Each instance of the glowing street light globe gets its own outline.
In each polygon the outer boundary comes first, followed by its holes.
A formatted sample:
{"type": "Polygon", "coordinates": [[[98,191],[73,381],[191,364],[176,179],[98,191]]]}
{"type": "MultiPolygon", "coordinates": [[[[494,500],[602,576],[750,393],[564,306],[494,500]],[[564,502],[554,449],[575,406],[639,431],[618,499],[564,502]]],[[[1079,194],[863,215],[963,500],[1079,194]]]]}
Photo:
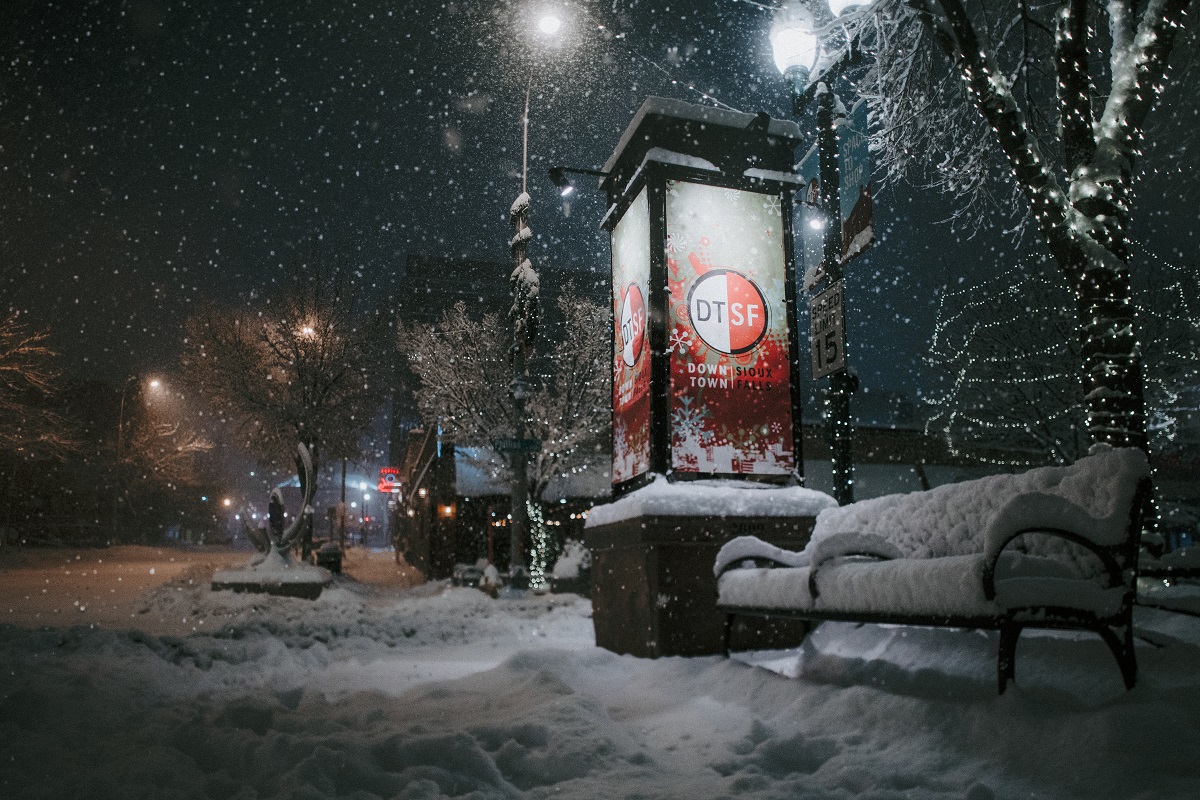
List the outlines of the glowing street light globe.
{"type": "Polygon", "coordinates": [[[775,63],[780,72],[791,80],[797,91],[802,91],[816,63],[820,50],[820,46],[811,15],[807,8],[793,4],[785,7],[775,20],[770,33],[770,37],[775,63]]]}
{"type": "Polygon", "coordinates": [[[839,17],[848,12],[867,4],[862,0],[828,0],[828,4],[831,12],[835,17],[839,17]]]}
{"type": "Polygon", "coordinates": [[[538,30],[544,34],[553,36],[558,33],[562,26],[562,19],[552,14],[546,14],[538,18],[537,23],[538,30]]]}

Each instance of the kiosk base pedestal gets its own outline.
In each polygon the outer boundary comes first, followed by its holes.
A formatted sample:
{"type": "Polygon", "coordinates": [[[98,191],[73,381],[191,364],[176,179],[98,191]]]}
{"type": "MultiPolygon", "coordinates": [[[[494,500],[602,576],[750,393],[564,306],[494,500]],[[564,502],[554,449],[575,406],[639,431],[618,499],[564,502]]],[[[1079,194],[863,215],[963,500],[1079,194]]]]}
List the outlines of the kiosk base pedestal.
{"type": "MultiPolygon", "coordinates": [[[[716,609],[717,587],[712,568],[721,545],[739,535],[753,535],[787,550],[800,550],[808,543],[815,517],[745,517],[718,519],[704,517],[644,516],[586,529],[586,543],[591,555],[593,619],[597,645],[614,652],[642,657],[715,655],[723,653],[725,615],[716,609]]],[[[805,627],[801,620],[781,619],[747,620],[736,629],[737,649],[769,649],[793,647],[802,640],[805,627]]]]}

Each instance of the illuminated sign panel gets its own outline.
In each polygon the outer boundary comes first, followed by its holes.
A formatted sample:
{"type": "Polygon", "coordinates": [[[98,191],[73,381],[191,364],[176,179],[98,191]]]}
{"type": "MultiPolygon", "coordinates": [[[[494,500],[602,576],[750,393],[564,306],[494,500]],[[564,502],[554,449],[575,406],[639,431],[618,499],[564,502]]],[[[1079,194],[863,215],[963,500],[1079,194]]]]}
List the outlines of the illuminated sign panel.
{"type": "Polygon", "coordinates": [[[398,493],[402,490],[399,480],[399,469],[392,467],[384,467],[380,469],[380,474],[377,486],[377,491],[383,493],[398,493]]]}
{"type": "Polygon", "coordinates": [[[647,305],[650,271],[650,242],[647,191],[643,189],[614,228],[612,236],[613,320],[613,418],[614,426],[612,483],[619,484],[647,472],[650,467],[651,361],[647,327],[647,305]]]}
{"type": "MultiPolygon", "coordinates": [[[[679,181],[666,181],[666,256],[670,309],[669,320],[671,469],[684,473],[786,475],[795,469],[791,398],[784,234],[779,196],[679,181]]],[[[622,223],[636,215],[628,213],[622,223]]]]}

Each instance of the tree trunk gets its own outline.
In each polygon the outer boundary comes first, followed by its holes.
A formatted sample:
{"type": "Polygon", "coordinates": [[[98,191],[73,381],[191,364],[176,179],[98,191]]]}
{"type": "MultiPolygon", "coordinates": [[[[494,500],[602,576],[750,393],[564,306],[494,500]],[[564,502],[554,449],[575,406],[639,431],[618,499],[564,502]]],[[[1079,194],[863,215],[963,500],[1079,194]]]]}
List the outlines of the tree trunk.
{"type": "Polygon", "coordinates": [[[1083,265],[1082,276],[1076,286],[1078,301],[1078,323],[1082,360],[1082,378],[1089,436],[1093,443],[1107,443],[1117,447],[1137,447],[1148,452],[1144,403],[1141,349],[1137,341],[1129,270],[1125,268],[1116,269],[1104,264],[1087,263],[1083,265]]]}
{"type": "Polygon", "coordinates": [[[540,499],[541,493],[540,487],[535,496],[531,496],[528,502],[529,535],[530,547],[529,569],[531,587],[537,589],[549,588],[548,577],[549,562],[554,548],[549,529],[545,522],[545,509],[540,499]]]}
{"type": "Polygon", "coordinates": [[[1059,19],[1055,58],[1060,87],[1063,141],[1071,187],[1064,197],[1021,111],[998,68],[982,47],[961,0],[908,0],[924,15],[936,40],[954,62],[964,80],[969,97],[994,130],[1000,146],[1057,263],[1076,290],[1088,432],[1092,442],[1148,449],[1143,395],[1141,354],[1136,337],[1128,267],[1128,224],[1134,159],[1144,120],[1157,95],[1177,28],[1189,0],[1166,0],[1155,14],[1146,9],[1139,35],[1127,42],[1136,70],[1115,82],[1100,120],[1092,120],[1086,48],[1075,39],[1087,29],[1083,2],[1065,5],[1059,19]]]}

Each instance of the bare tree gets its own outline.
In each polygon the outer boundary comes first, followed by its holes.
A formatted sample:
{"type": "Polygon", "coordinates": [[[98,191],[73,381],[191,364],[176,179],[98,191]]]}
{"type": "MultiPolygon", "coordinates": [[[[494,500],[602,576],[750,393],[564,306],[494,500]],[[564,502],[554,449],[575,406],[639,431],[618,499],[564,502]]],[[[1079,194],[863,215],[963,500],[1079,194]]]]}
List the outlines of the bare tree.
{"type": "MultiPolygon", "coordinates": [[[[529,460],[533,556],[530,573],[536,582],[549,554],[538,550],[545,545],[545,530],[539,531],[540,498],[552,480],[587,469],[596,469],[608,452],[607,439],[611,424],[608,325],[606,310],[567,286],[556,302],[566,324],[540,365],[542,378],[527,402],[530,435],[542,441],[542,449],[529,460]]],[[[486,473],[499,480],[511,480],[511,463],[495,458],[488,449],[495,440],[515,436],[511,399],[507,390],[511,372],[508,362],[508,335],[497,314],[474,316],[462,302],[446,312],[438,325],[419,325],[403,333],[403,341],[420,384],[416,394],[421,416],[430,424],[439,424],[486,473]]]]}
{"type": "Polygon", "coordinates": [[[112,537],[128,538],[147,537],[152,531],[183,523],[192,528],[205,524],[203,517],[210,517],[194,499],[203,493],[199,489],[211,479],[211,471],[204,469],[203,456],[213,448],[211,441],[202,433],[195,414],[178,388],[158,379],[141,379],[134,376],[126,382],[120,394],[110,438],[103,442],[93,439],[103,472],[111,471],[110,491],[112,537]]]}
{"type": "Polygon", "coordinates": [[[262,299],[255,308],[230,311],[208,304],[187,320],[183,364],[186,382],[200,393],[239,437],[248,451],[265,460],[294,458],[298,442],[309,452],[315,477],[318,444],[326,457],[354,459],[361,454],[359,444],[381,402],[380,350],[391,339],[386,331],[388,319],[383,310],[367,308],[362,285],[342,267],[328,267],[317,261],[294,267],[285,290],[277,296],[262,299]]]}
{"type": "Polygon", "coordinates": [[[58,387],[59,373],[55,365],[57,354],[47,344],[49,331],[33,329],[22,320],[19,312],[11,310],[0,319],[0,449],[28,457],[61,457],[75,447],[75,440],[66,421],[54,408],[51,399],[58,387]]]}
{"type": "Polygon", "coordinates": [[[135,404],[135,410],[130,416],[120,455],[122,469],[132,475],[136,481],[157,484],[170,489],[198,486],[202,480],[198,462],[200,456],[212,450],[213,444],[193,421],[194,417],[190,409],[184,408],[181,395],[155,399],[145,398],[135,404]]]}
{"type": "MultiPolygon", "coordinates": [[[[843,19],[848,42],[857,39],[873,58],[859,86],[872,105],[875,150],[888,179],[914,178],[963,198],[964,209],[1016,196],[1078,301],[1074,305],[1088,431],[1091,441],[1147,447],[1141,355],[1135,333],[1129,264],[1133,250],[1130,234],[1135,182],[1152,107],[1173,86],[1168,64],[1191,0],[1106,1],[1076,0],[1036,3],[1025,0],[880,0],[843,19]],[[998,189],[997,177],[1005,179],[1012,193],[998,189]]],[[[1195,70],[1185,70],[1180,77],[1190,82],[1195,70]]]]}
{"type": "MultiPolygon", "coordinates": [[[[56,410],[59,375],[55,362],[57,355],[47,344],[48,331],[33,329],[23,321],[18,311],[10,309],[0,317],[0,545],[4,544],[9,533],[6,529],[15,524],[14,512],[18,504],[18,478],[24,462],[47,459],[58,460],[77,449],[78,443],[72,425],[56,410]]],[[[44,461],[31,472],[43,472],[44,461]]]]}

